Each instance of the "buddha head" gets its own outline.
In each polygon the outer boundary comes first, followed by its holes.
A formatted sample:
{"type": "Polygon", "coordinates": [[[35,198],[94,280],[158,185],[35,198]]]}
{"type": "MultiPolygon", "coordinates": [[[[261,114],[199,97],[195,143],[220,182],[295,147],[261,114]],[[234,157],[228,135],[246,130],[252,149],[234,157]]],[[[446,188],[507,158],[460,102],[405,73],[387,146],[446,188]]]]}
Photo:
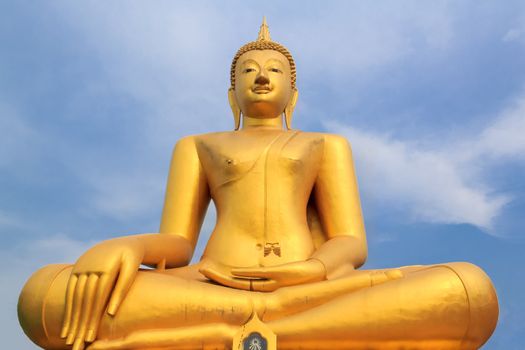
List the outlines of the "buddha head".
{"type": "Polygon", "coordinates": [[[229,102],[235,119],[235,130],[239,130],[241,115],[254,118],[274,118],[284,116],[286,127],[290,130],[293,111],[299,94],[296,88],[296,74],[295,63],[289,51],[282,45],[271,40],[269,30],[264,17],[257,40],[243,45],[237,52],[232,62],[230,75],[231,79],[231,86],[228,92],[229,102]]]}

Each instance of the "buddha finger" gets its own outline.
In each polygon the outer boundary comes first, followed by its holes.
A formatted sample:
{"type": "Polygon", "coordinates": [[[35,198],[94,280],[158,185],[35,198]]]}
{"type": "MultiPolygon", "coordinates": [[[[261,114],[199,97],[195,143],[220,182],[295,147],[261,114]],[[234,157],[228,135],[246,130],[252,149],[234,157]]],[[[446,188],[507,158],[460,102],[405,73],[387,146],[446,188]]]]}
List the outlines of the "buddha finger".
{"type": "Polygon", "coordinates": [[[393,279],[391,280],[398,279],[404,277],[404,273],[401,270],[397,269],[393,269],[385,271],[385,273],[389,279],[393,279]]]}
{"type": "Polygon", "coordinates": [[[375,285],[383,283],[403,277],[403,273],[399,270],[395,269],[391,270],[382,270],[374,271],[370,273],[370,279],[371,285],[375,285]]]}
{"type": "Polygon", "coordinates": [[[199,272],[203,275],[210,280],[217,282],[221,284],[225,277],[223,274],[212,268],[207,267],[199,268],[199,272]]]}
{"type": "Polygon", "coordinates": [[[252,289],[253,291],[264,292],[271,292],[281,287],[281,285],[278,281],[274,280],[256,280],[252,281],[252,289]]]}
{"type": "Polygon", "coordinates": [[[103,314],[103,310],[106,305],[107,301],[111,288],[111,282],[109,274],[102,274],[99,278],[90,319],[86,337],[86,342],[93,342],[96,338],[98,327],[103,314]]]}
{"type": "Polygon", "coordinates": [[[95,342],[89,346],[86,350],[111,350],[122,349],[123,344],[124,346],[124,341],[119,339],[115,340],[100,340],[95,342]]]}
{"type": "MultiPolygon", "coordinates": [[[[288,280],[292,281],[298,276],[302,276],[297,280],[299,281],[303,280],[305,276],[311,275],[310,271],[307,269],[308,265],[305,265],[309,262],[297,262],[295,263],[290,263],[279,265],[266,267],[246,268],[235,268],[231,270],[231,273],[237,277],[257,279],[276,280],[288,280]]],[[[294,281],[289,284],[296,284],[294,281]]]]}
{"type": "Polygon", "coordinates": [[[205,277],[222,285],[238,289],[251,290],[251,280],[235,278],[221,273],[213,269],[209,268],[203,268],[199,270],[205,277]]]}
{"type": "Polygon", "coordinates": [[[114,316],[116,313],[122,301],[130,288],[135,276],[138,271],[138,264],[134,266],[133,261],[129,261],[124,259],[121,265],[117,281],[109,302],[108,307],[108,314],[114,316]]]}
{"type": "Polygon", "coordinates": [[[93,273],[89,275],[86,285],[86,289],[84,298],[83,311],[84,309],[82,316],[74,345],[72,350],[81,350],[84,346],[88,324],[90,319],[94,302],[93,298],[94,298],[97,285],[99,278],[97,274],[93,273]]]}
{"type": "Polygon", "coordinates": [[[66,342],[67,346],[73,344],[82,312],[83,298],[86,284],[87,280],[87,274],[81,274],[78,279],[77,286],[76,284],[74,299],[73,303],[72,318],[72,322],[70,327],[68,336],[66,342]]]}
{"type": "Polygon", "coordinates": [[[254,269],[246,268],[236,268],[231,270],[231,272],[234,276],[242,278],[258,278],[265,279],[272,278],[273,274],[266,269],[267,268],[252,268],[254,269]]]}
{"type": "Polygon", "coordinates": [[[75,289],[78,279],[77,275],[73,274],[69,278],[66,294],[65,312],[61,334],[61,338],[65,338],[68,334],[71,322],[74,294],[75,289]]]}
{"type": "Polygon", "coordinates": [[[77,337],[73,345],[72,350],[84,350],[85,345],[84,341],[78,338],[77,337]]]}

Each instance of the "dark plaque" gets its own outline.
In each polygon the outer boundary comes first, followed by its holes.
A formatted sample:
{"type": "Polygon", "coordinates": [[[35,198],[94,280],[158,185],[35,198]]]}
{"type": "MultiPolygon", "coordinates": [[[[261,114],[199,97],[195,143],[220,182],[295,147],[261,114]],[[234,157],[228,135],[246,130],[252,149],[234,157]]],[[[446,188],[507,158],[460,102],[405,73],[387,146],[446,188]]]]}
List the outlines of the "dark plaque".
{"type": "Polygon", "coordinates": [[[243,350],[268,350],[267,341],[264,337],[262,337],[260,333],[254,332],[244,339],[243,344],[243,350]]]}

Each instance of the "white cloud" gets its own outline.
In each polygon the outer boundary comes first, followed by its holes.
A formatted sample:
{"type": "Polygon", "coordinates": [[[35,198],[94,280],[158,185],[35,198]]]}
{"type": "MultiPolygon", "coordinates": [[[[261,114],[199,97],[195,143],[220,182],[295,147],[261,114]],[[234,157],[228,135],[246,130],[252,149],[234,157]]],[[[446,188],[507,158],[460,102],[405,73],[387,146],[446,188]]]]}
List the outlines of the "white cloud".
{"type": "Polygon", "coordinates": [[[468,223],[485,228],[489,228],[494,217],[497,216],[506,201],[505,197],[499,196],[493,197],[477,182],[467,178],[461,172],[462,167],[448,155],[437,150],[424,150],[419,148],[417,144],[393,140],[386,136],[364,132],[350,127],[328,126],[333,130],[340,130],[352,143],[359,174],[359,180],[364,196],[370,195],[389,204],[395,209],[406,209],[416,220],[446,223],[468,223]]]}
{"type": "Polygon", "coordinates": [[[226,92],[228,87],[228,68],[233,53],[223,50],[235,41],[236,33],[234,24],[229,22],[214,5],[208,6],[160,1],[153,6],[136,2],[123,6],[114,3],[87,3],[71,5],[63,3],[55,10],[71,26],[72,34],[80,38],[99,60],[101,67],[113,90],[133,96],[148,112],[139,118],[144,126],[144,142],[165,144],[165,140],[183,136],[177,130],[204,130],[202,125],[213,125],[217,128],[227,124],[227,114],[222,118],[216,118],[217,112],[227,112],[226,92]],[[222,79],[217,79],[217,69],[223,70],[222,79]],[[217,36],[218,30],[223,35],[217,36]]]}
{"type": "Polygon", "coordinates": [[[325,76],[329,74],[340,80],[341,76],[355,78],[364,72],[370,77],[376,69],[383,70],[393,64],[401,62],[412,55],[423,52],[430,52],[434,55],[440,54],[453,46],[455,37],[454,19],[458,11],[444,2],[436,2],[423,4],[415,2],[400,4],[396,2],[386,3],[376,6],[361,2],[347,2],[339,7],[326,7],[313,22],[312,18],[294,19],[294,27],[290,30],[293,34],[284,33],[280,35],[291,37],[287,41],[293,43],[301,62],[307,67],[306,73],[325,76]]]}
{"type": "Polygon", "coordinates": [[[472,148],[476,152],[478,157],[485,155],[489,155],[494,158],[503,157],[507,158],[512,157],[525,158],[525,95],[515,101],[507,108],[482,132],[477,140],[473,142],[472,148]]]}
{"type": "Polygon", "coordinates": [[[515,42],[516,43],[525,43],[525,14],[522,9],[521,11],[516,11],[516,16],[510,23],[511,26],[500,39],[504,42],[509,43],[515,42]]]}
{"type": "Polygon", "coordinates": [[[37,264],[41,266],[47,263],[72,263],[77,260],[79,256],[95,243],[95,241],[81,241],[73,239],[68,235],[62,234],[55,234],[44,239],[40,239],[17,247],[16,252],[18,261],[23,261],[25,256],[32,256],[31,264],[37,264]]]}
{"type": "Polygon", "coordinates": [[[517,28],[513,28],[509,30],[508,30],[502,39],[505,42],[511,42],[516,41],[523,37],[523,31],[517,28]]]}
{"type": "Polygon", "coordinates": [[[445,223],[468,223],[484,229],[489,232],[495,219],[511,199],[509,195],[497,193],[497,189],[490,187],[486,182],[486,175],[492,165],[503,160],[523,161],[525,154],[525,97],[519,97],[494,118],[492,123],[477,134],[468,136],[460,135],[456,141],[446,145],[441,144],[425,145],[412,141],[395,140],[388,136],[365,131],[331,122],[326,125],[329,130],[342,133],[351,141],[358,168],[360,182],[364,195],[381,199],[393,208],[408,211],[416,220],[445,223]]]}
{"type": "Polygon", "coordinates": [[[0,227],[11,226],[17,226],[18,224],[18,222],[5,212],[4,211],[0,211],[0,227]]]}
{"type": "Polygon", "coordinates": [[[97,212],[120,220],[124,220],[151,212],[152,208],[157,208],[162,202],[166,179],[165,174],[156,174],[154,175],[147,171],[138,171],[134,173],[126,173],[122,171],[111,170],[109,173],[98,176],[92,173],[84,175],[85,180],[92,189],[90,197],[90,204],[97,212]]]}
{"type": "Polygon", "coordinates": [[[27,230],[36,229],[32,225],[18,215],[10,211],[2,210],[0,208],[0,237],[8,235],[12,229],[18,229],[27,230]]]}
{"type": "Polygon", "coordinates": [[[0,168],[4,168],[8,169],[13,167],[14,163],[19,164],[21,159],[28,157],[33,157],[37,148],[36,145],[39,140],[39,136],[35,130],[25,121],[15,108],[4,102],[0,98],[0,129],[1,133],[0,142],[0,168]]]}

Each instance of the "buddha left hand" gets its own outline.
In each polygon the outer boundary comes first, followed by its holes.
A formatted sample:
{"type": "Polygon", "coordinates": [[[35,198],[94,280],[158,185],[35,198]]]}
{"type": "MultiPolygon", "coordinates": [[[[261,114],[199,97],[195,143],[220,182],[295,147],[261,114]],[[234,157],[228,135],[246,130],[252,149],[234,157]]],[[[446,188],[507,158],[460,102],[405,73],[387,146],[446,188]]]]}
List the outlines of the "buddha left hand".
{"type": "Polygon", "coordinates": [[[319,260],[313,259],[309,260],[289,263],[274,266],[264,267],[240,268],[231,268],[215,263],[209,262],[199,271],[206,277],[220,284],[234,288],[248,290],[264,292],[270,292],[282,287],[314,282],[321,281],[326,279],[326,271],[324,266],[319,260]]]}

